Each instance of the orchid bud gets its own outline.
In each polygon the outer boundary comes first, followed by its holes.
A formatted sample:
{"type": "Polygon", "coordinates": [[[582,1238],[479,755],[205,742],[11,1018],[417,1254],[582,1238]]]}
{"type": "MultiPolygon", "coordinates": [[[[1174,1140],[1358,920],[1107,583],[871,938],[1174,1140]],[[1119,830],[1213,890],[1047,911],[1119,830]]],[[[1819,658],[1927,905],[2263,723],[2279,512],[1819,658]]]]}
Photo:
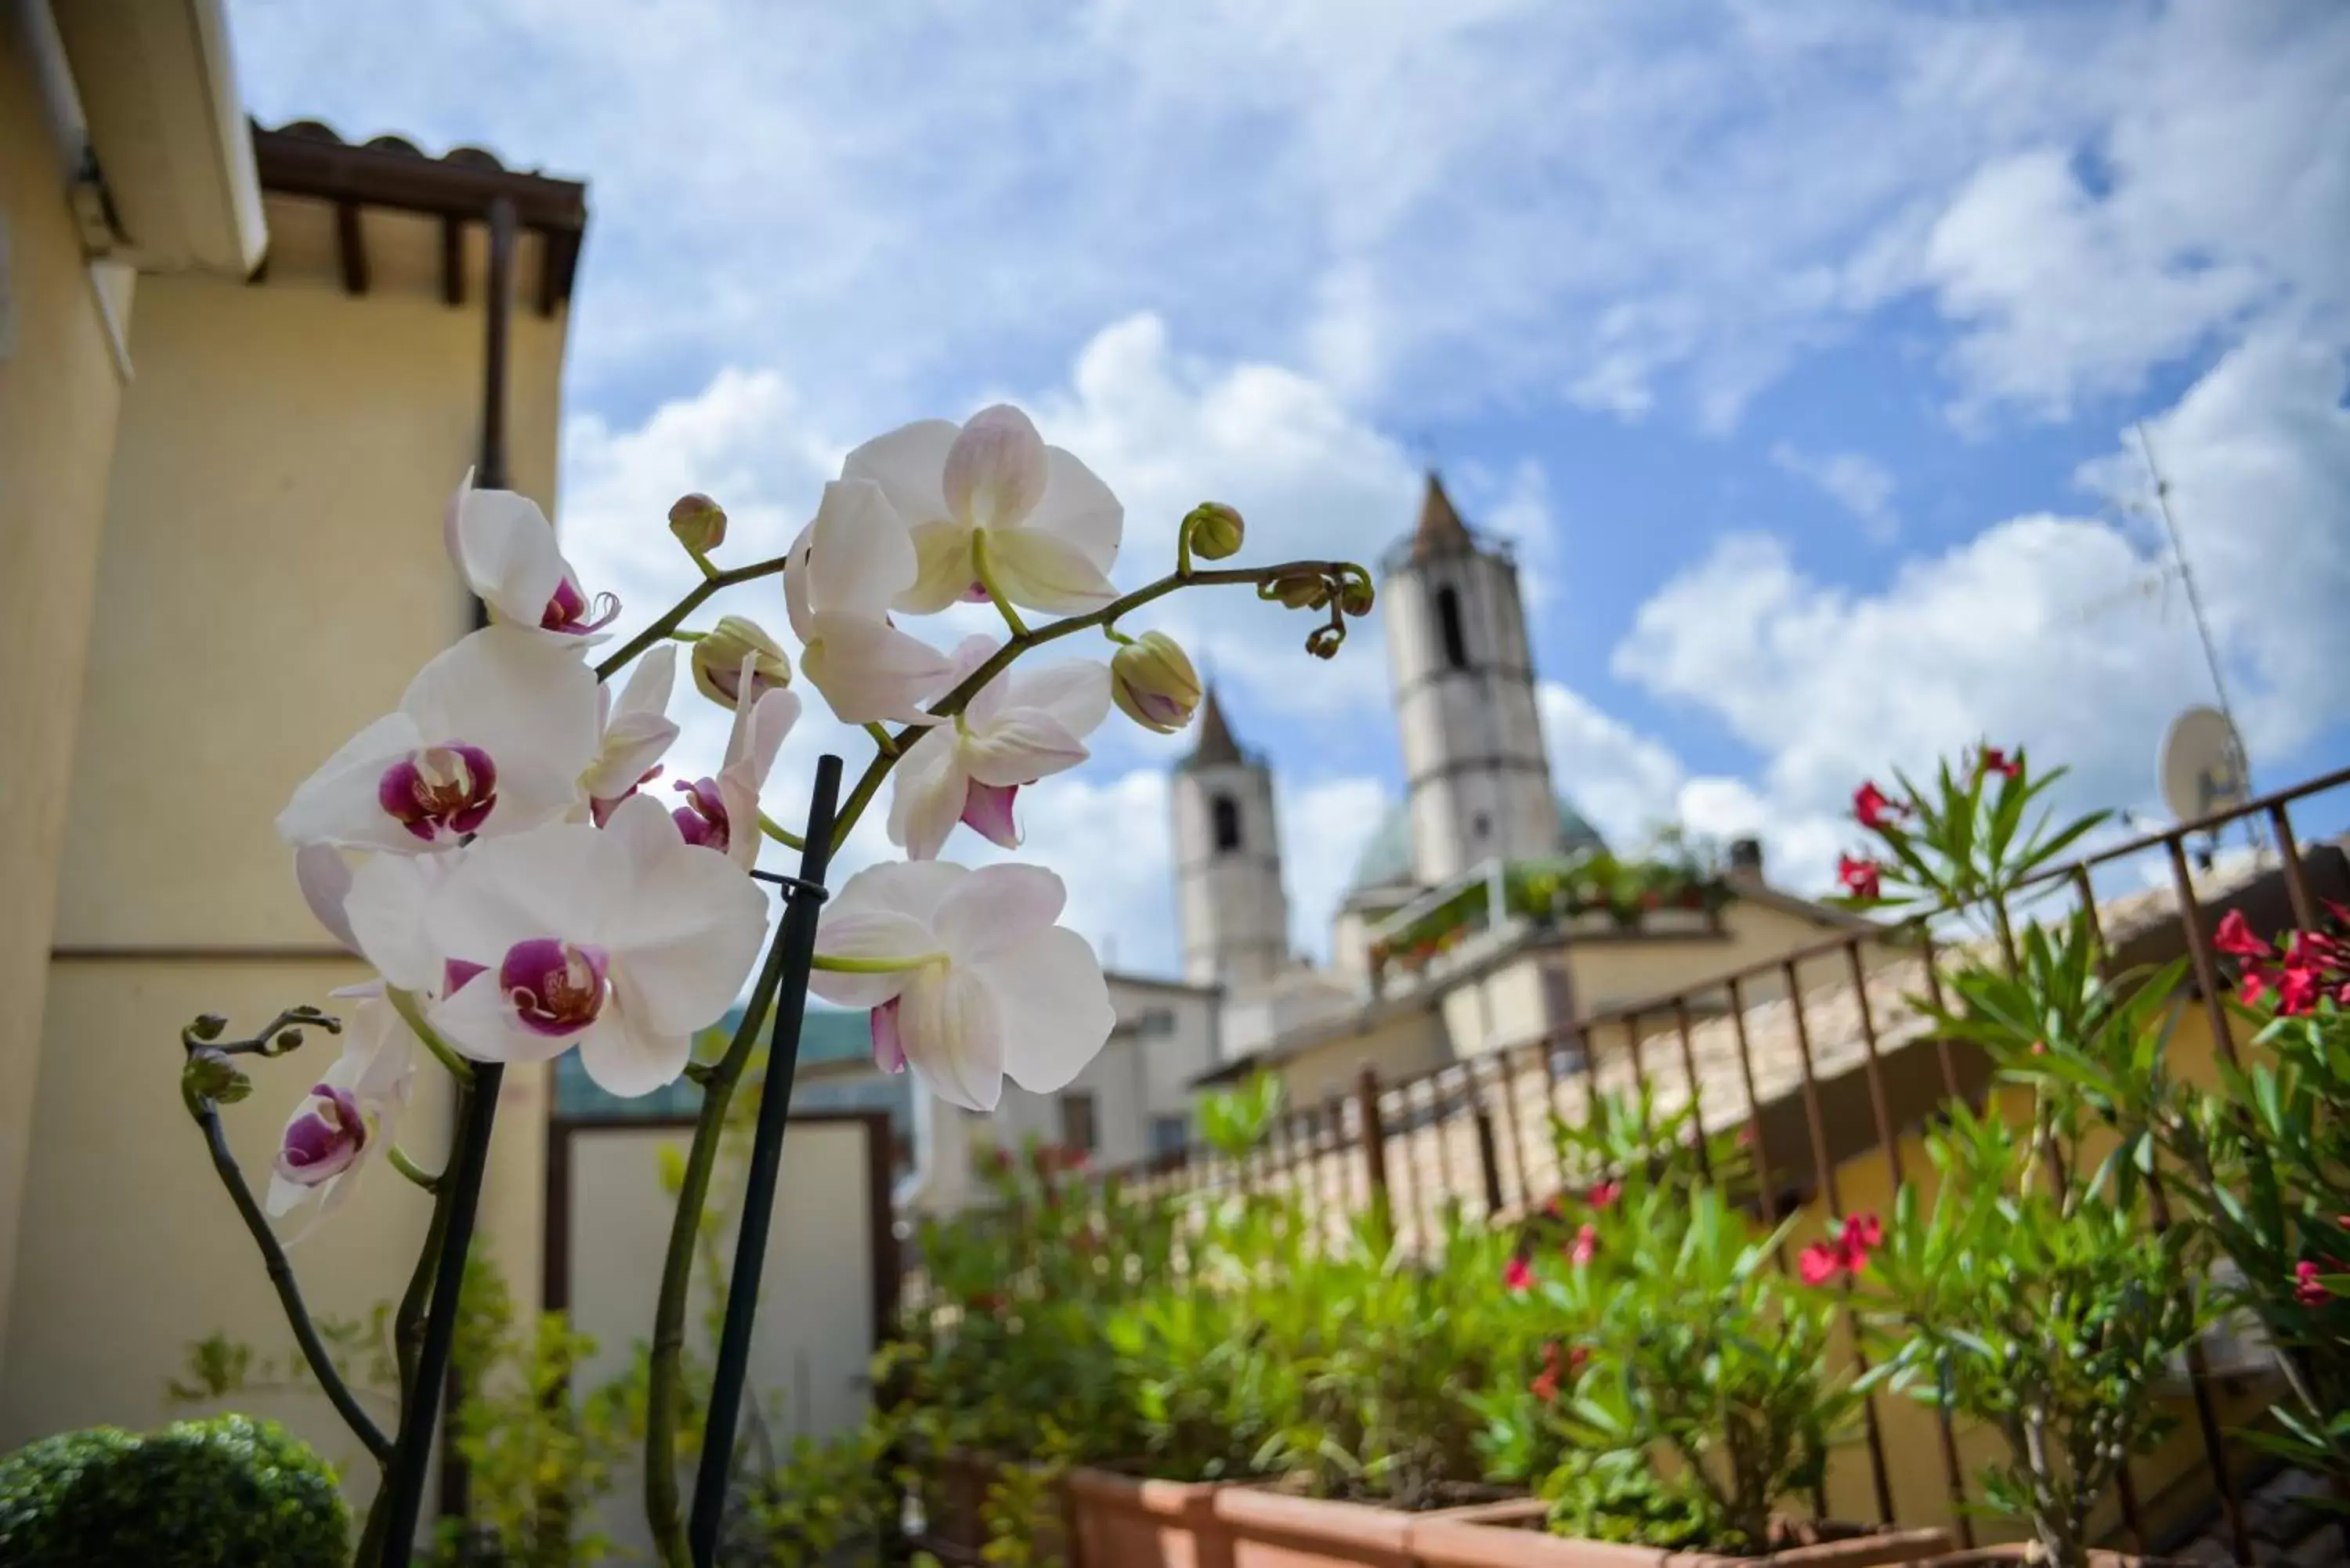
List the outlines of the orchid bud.
{"type": "Polygon", "coordinates": [[[1158,733],[1174,733],[1189,724],[1201,694],[1200,681],[1191,662],[1178,643],[1162,632],[1152,630],[1119,649],[1111,662],[1111,691],[1118,707],[1137,723],[1158,733]]]}
{"type": "Polygon", "coordinates": [[[697,689],[712,701],[732,710],[746,694],[740,691],[744,660],[754,659],[751,701],[765,691],[788,686],[792,669],[785,650],[757,623],[737,616],[722,617],[713,629],[692,643],[691,668],[697,689]]]}
{"type": "Polygon", "coordinates": [[[723,510],[708,496],[696,493],[681,497],[669,511],[670,530],[689,551],[700,556],[714,550],[724,542],[727,518],[723,510]]]}
{"type": "Polygon", "coordinates": [[[1244,536],[1244,522],[1237,510],[1222,503],[1203,503],[1186,515],[1182,525],[1190,540],[1191,553],[1203,559],[1217,560],[1232,556],[1241,549],[1244,536]]]}
{"type": "Polygon", "coordinates": [[[1349,576],[1343,585],[1340,595],[1341,607],[1345,614],[1357,618],[1368,615],[1376,597],[1372,586],[1367,577],[1349,576]]]}
{"type": "Polygon", "coordinates": [[[1265,597],[1276,599],[1287,607],[1294,609],[1319,609],[1326,607],[1331,599],[1328,580],[1319,573],[1294,573],[1274,578],[1263,591],[1265,597]]]}

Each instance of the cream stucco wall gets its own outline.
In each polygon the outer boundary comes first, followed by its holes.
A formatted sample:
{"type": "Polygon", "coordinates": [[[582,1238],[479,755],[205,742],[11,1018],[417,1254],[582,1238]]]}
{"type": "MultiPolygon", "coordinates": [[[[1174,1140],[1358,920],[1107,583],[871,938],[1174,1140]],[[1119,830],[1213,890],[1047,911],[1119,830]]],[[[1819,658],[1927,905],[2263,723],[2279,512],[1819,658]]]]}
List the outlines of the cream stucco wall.
{"type": "MultiPolygon", "coordinates": [[[[97,286],[68,209],[58,153],[36,109],[40,99],[14,17],[0,22],[0,242],[5,255],[0,363],[0,885],[10,891],[0,918],[0,1344],[6,1338],[38,1067],[38,1046],[57,876],[98,561],[107,471],[114,445],[122,379],[97,286]]],[[[130,279],[118,277],[119,301],[128,306],[130,279]]]]}
{"type": "MultiPolygon", "coordinates": [[[[204,1010],[249,1026],[359,975],[329,947],[301,905],[271,821],[296,784],[363,723],[392,707],[414,670],[469,628],[468,603],[442,551],[442,507],[478,448],[484,347],[479,274],[463,308],[438,298],[431,223],[369,213],[374,291],[349,297],[332,274],[327,208],[272,198],[270,274],[261,286],[178,275],[144,280],[130,348],[140,373],[125,401],[110,476],[58,898],[32,1163],[20,1228],[17,1300],[0,1370],[0,1449],[47,1430],[100,1420],[152,1425],[187,1343],[222,1327],[271,1349],[286,1338],[274,1298],[177,1097],[178,1027],[204,1010]]],[[[384,1179],[296,1255],[304,1280],[328,1311],[355,1314],[400,1293],[423,1218],[423,1195],[384,1179]]],[[[536,1297],[541,1244],[546,1074],[528,1068],[507,1075],[481,1230],[526,1309],[536,1297]]],[[[514,485],[551,504],[564,324],[516,311],[508,425],[514,485]]],[[[259,1180],[282,1116],[335,1048],[319,1041],[257,1074],[255,1097],[225,1112],[241,1158],[259,1180]]],[[[427,1166],[439,1162],[446,1131],[428,1115],[404,1141],[427,1166]]]]}
{"type": "Polygon", "coordinates": [[[1434,1007],[1405,1007],[1379,1016],[1363,1026],[1337,1033],[1278,1064],[1288,1105],[1300,1108],[1353,1094],[1364,1069],[1367,1067],[1386,1082],[1431,1069],[1449,1059],[1442,1018],[1434,1007]]]}

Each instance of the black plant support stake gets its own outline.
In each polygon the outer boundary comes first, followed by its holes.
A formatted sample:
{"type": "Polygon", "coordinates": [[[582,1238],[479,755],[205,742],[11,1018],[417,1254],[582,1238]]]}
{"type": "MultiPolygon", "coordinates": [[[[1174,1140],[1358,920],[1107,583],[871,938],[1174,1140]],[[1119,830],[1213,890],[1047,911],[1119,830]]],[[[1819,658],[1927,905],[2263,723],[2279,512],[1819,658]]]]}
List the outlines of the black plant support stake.
{"type": "Polygon", "coordinates": [[[457,1183],[436,1269],[435,1282],[411,1398],[403,1410],[387,1482],[393,1491],[383,1537],[382,1568],[407,1568],[422,1502],[435,1426],[447,1376],[464,1271],[475,1222],[504,1068],[502,1064],[475,1062],[463,1120],[452,1153],[452,1173],[457,1183]]]}
{"type": "Polygon", "coordinates": [[[750,1158],[723,1324],[703,1435],[689,1523],[689,1545],[696,1568],[712,1565],[733,1466],[733,1456],[799,1044],[842,770],[841,758],[827,754],[818,763],[798,877],[784,880],[785,908],[775,940],[785,963],[773,1010],[770,1052],[750,1158]]]}

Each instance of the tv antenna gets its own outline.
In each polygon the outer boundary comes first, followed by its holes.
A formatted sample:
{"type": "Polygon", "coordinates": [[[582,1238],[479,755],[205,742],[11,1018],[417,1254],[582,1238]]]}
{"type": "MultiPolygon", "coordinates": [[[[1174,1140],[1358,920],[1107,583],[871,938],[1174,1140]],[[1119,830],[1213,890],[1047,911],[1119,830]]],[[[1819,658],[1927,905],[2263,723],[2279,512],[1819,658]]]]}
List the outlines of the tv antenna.
{"type": "Polygon", "coordinates": [[[2243,800],[2252,799],[2254,793],[2248,760],[2244,753],[2217,649],[2168,501],[2169,486],[2158,467],[2147,427],[2142,420],[2133,425],[2153,487],[2156,509],[2165,533],[2173,566],[2182,588],[2206,659],[2218,706],[2217,714],[2226,725],[2228,737],[2234,746],[2243,800]]]}

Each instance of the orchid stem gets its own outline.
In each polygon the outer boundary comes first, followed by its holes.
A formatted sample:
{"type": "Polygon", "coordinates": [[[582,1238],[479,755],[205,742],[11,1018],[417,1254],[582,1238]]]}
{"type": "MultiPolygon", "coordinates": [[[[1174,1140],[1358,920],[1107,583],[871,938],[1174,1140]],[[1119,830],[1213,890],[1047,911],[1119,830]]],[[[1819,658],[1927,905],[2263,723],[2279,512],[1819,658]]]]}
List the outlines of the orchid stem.
{"type": "Polygon", "coordinates": [[[974,573],[990,599],[1001,613],[1014,639],[1027,637],[1027,628],[1010,602],[998,588],[988,567],[985,544],[986,533],[985,529],[974,529],[972,534],[972,556],[974,573]]]}
{"type": "Polygon", "coordinates": [[[380,1464],[390,1460],[394,1446],[357,1401],[315,1328],[289,1262],[261,1207],[254,1198],[229,1147],[215,1101],[183,1088],[182,1100],[204,1136],[213,1167],[263,1256],[265,1268],[306,1363],[336,1411],[380,1464]]]}
{"type": "Polygon", "coordinates": [[[681,628],[672,630],[666,635],[669,640],[689,645],[702,640],[707,633],[681,628]]]}
{"type": "MultiPolygon", "coordinates": [[[[1284,576],[1320,574],[1340,578],[1362,570],[1345,562],[1295,561],[1268,566],[1201,571],[1180,569],[1091,612],[1056,621],[1032,630],[1021,629],[957,687],[931,704],[928,711],[940,718],[960,714],[972,697],[1026,650],[1091,628],[1107,627],[1133,610],[1187,586],[1262,585],[1284,576]]],[[[832,846],[837,853],[898,759],[886,752],[879,753],[859,778],[836,822],[832,846]]],[[[908,725],[894,736],[900,752],[925,726],[908,725]]],[[[974,535],[975,565],[981,552],[974,535]]]]}
{"type": "Polygon", "coordinates": [[[393,1168],[411,1183],[429,1193],[437,1193],[442,1186],[440,1178],[425,1171],[419,1167],[395,1144],[387,1148],[387,1156],[393,1168]]]}
{"type": "Polygon", "coordinates": [[[387,984],[384,993],[397,1013],[417,1037],[461,1085],[471,1084],[475,1075],[473,1065],[456,1052],[424,1018],[421,1005],[414,993],[387,984]]]}
{"type": "Polygon", "coordinates": [[[784,827],[763,810],[759,814],[760,828],[767,836],[791,848],[799,849],[805,846],[801,836],[784,827]]]}
{"type": "Polygon", "coordinates": [[[594,669],[599,681],[606,680],[655,644],[669,638],[692,611],[719,590],[780,574],[786,568],[787,557],[777,557],[707,576],[688,592],[671,609],[647,627],[594,669]]]}
{"type": "Polygon", "coordinates": [[[884,754],[894,755],[898,754],[899,748],[896,741],[889,732],[886,726],[877,722],[864,726],[884,754]]]}

